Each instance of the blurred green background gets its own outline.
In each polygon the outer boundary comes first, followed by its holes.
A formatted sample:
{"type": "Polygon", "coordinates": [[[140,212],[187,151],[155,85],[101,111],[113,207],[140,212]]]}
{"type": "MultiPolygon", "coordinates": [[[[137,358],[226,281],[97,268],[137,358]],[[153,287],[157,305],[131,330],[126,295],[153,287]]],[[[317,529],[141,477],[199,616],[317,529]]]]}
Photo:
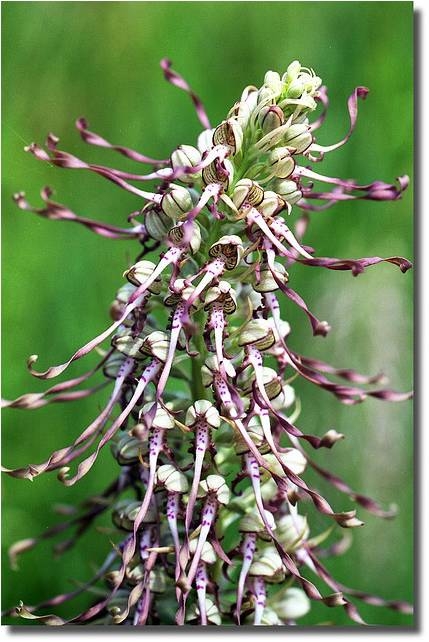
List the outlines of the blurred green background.
{"type": "MultiPolygon", "coordinates": [[[[49,130],[61,137],[61,148],[104,164],[118,161],[111,152],[84,146],[73,128],[76,117],[85,115],[93,129],[109,139],[163,159],[179,143],[193,144],[200,128],[187,95],[164,83],[158,61],[167,55],[204,101],[213,124],[221,120],[247,84],[261,84],[266,69],[284,71],[293,58],[315,69],[329,89],[331,108],[318,142],[329,144],[341,138],[349,126],[345,102],[355,85],[369,86],[370,97],[361,105],[358,125],[350,143],[328,157],[320,168],[325,174],[352,177],[363,183],[376,179],[391,181],[399,174],[412,174],[412,4],[408,2],[96,2],[7,2],[3,6],[3,396],[10,399],[24,392],[43,390],[48,385],[31,378],[24,365],[29,354],[40,354],[40,369],[61,361],[105,326],[108,307],[126,269],[139,249],[131,243],[105,240],[78,226],[45,220],[19,211],[12,203],[11,194],[24,188],[31,203],[40,204],[39,189],[46,184],[56,188],[56,197],[80,214],[123,226],[128,213],[140,207],[140,200],[93,175],[63,170],[40,163],[22,151],[33,140],[41,143],[49,130]]],[[[328,394],[304,382],[295,382],[304,403],[299,425],[307,432],[322,434],[332,426],[347,436],[333,451],[316,453],[317,460],[348,480],[352,487],[385,503],[397,502],[400,512],[394,521],[383,521],[358,510],[367,525],[354,534],[353,548],[344,556],[326,563],[340,581],[387,598],[413,600],[413,472],[411,404],[387,404],[373,399],[355,407],[344,407],[328,394]]],[[[320,319],[328,319],[333,329],[327,338],[312,338],[306,318],[285,302],[284,314],[294,328],[292,346],[306,355],[327,359],[335,365],[372,373],[383,369],[395,389],[408,390],[412,384],[412,276],[382,263],[355,279],[346,273],[296,266],[291,281],[320,319]]],[[[14,541],[42,533],[58,519],[52,506],[81,500],[105,487],[116,470],[108,451],[79,485],[66,489],[52,476],[29,481],[3,478],[3,607],[12,607],[21,598],[28,605],[73,588],[72,579],[84,581],[109,549],[108,536],[87,532],[76,548],[54,561],[49,541],[22,557],[18,573],[9,569],[6,550],[14,541]]],[[[354,202],[314,215],[306,240],[322,256],[350,257],[402,255],[412,258],[412,189],[397,203],[354,202]]],[[[69,444],[101,407],[103,394],[97,401],[83,400],[75,405],[54,405],[32,412],[6,410],[3,414],[3,464],[9,467],[44,461],[52,450],[69,444]]],[[[369,622],[382,625],[411,625],[412,617],[363,605],[360,611],[369,622]]],[[[329,623],[351,624],[343,611],[317,606],[299,624],[329,623]]],[[[317,481],[338,511],[352,508],[348,499],[317,481]]],[[[70,606],[56,611],[69,616],[87,602],[82,597],[70,606]]],[[[69,370],[73,376],[95,361],[89,357],[69,370]]],[[[320,518],[313,531],[325,529],[330,522],[320,518]]],[[[119,158],[118,164],[127,169],[133,165],[119,158]]]]}

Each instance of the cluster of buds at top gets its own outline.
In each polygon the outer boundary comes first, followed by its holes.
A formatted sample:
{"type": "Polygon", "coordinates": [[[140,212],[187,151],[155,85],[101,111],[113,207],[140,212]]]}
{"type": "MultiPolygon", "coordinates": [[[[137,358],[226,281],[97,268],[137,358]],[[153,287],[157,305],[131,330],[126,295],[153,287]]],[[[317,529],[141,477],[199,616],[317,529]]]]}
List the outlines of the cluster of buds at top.
{"type": "MultiPolygon", "coordinates": [[[[44,208],[32,208],[22,192],[14,197],[19,207],[46,217],[79,222],[97,234],[114,239],[135,239],[143,246],[136,263],[128,267],[111,306],[112,325],[73,354],[66,362],[42,372],[35,370],[36,355],[29,358],[29,369],[35,377],[48,380],[63,373],[70,363],[87,355],[110,337],[111,343],[97,367],[79,377],[58,384],[41,393],[24,395],[3,405],[19,408],[36,408],[54,401],[67,401],[95,393],[100,387],[78,391],[74,388],[101,369],[112,389],[103,410],[72,444],[51,454],[45,462],[5,472],[15,477],[31,479],[44,472],[57,470],[60,481],[70,487],[90,471],[103,448],[109,444],[120,469],[117,479],[95,500],[85,503],[80,517],[51,530],[52,536],[77,523],[84,526],[61,547],[67,549],[98,515],[110,509],[117,543],[95,576],[80,590],[46,601],[42,606],[58,604],[96,582],[105,582],[105,596],[68,621],[53,615],[35,615],[36,607],[18,606],[19,615],[49,624],[79,623],[144,624],[166,623],[290,625],[309,611],[312,600],[344,607],[352,620],[362,623],[354,598],[373,603],[375,598],[338,583],[319,560],[344,549],[344,541],[321,547],[333,529],[320,534],[310,526],[314,509],[343,529],[362,526],[350,501],[384,518],[393,514],[314,462],[308,449],[330,448],[344,436],[332,429],[321,435],[308,434],[296,425],[300,403],[290,382],[298,375],[333,394],[342,403],[355,404],[369,397],[400,402],[411,395],[377,387],[380,377],[367,377],[296,353],[291,346],[291,327],[281,316],[279,296],[283,294],[307,316],[314,335],[327,335],[329,323],[319,320],[292,286],[294,263],[357,274],[382,260],[408,271],[411,263],[400,257],[349,259],[319,257],[302,240],[311,212],[350,199],[396,200],[409,182],[402,176],[396,186],[377,181],[367,185],[324,176],[308,167],[347,141],[355,126],[359,101],[368,91],[359,86],[347,101],[351,127],[342,140],[330,146],[319,145],[314,134],[325,118],[328,97],[319,77],[294,60],[283,75],[269,71],[261,87],[248,86],[219,126],[212,128],[199,98],[166,61],[161,62],[166,78],[191,96],[203,129],[195,146],[181,144],[167,160],[154,160],[130,149],[107,142],[80,119],[76,124],[85,143],[110,148],[139,163],[153,164],[153,172],[136,174],[87,162],[58,149],[58,139],[50,134],[45,149],[33,144],[27,149],[37,158],[63,168],[90,170],[144,200],[143,207],[129,216],[130,227],[121,228],[88,219],[51,200],[51,190],[43,190],[44,208]],[[335,510],[304,478],[308,466],[346,495],[344,510],[335,510]],[[158,178],[158,191],[148,192],[135,185],[158,178]],[[318,576],[327,590],[316,588],[307,575],[318,576]],[[328,190],[316,190],[317,181],[331,186],[328,190]],[[325,111],[311,119],[319,103],[325,111]]],[[[11,559],[37,544],[40,537],[17,543],[11,550],[11,559]]],[[[405,612],[410,608],[403,602],[387,602],[376,601],[405,612]]]]}

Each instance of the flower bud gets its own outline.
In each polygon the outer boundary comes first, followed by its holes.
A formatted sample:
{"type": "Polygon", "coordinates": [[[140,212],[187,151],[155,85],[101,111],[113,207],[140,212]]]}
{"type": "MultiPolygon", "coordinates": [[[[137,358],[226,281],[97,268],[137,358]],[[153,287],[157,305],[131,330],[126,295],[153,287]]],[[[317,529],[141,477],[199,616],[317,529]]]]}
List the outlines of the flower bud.
{"type": "MultiPolygon", "coordinates": [[[[141,502],[125,499],[117,503],[114,508],[112,514],[112,520],[116,527],[126,531],[133,531],[134,526],[134,522],[141,508],[141,502]]],[[[157,518],[156,512],[152,505],[150,506],[143,520],[143,523],[152,523],[156,522],[157,518]]]]}
{"type": "Polygon", "coordinates": [[[235,268],[240,262],[244,252],[244,249],[240,237],[236,235],[226,235],[228,236],[223,236],[209,248],[209,256],[212,258],[220,258],[225,261],[225,265],[226,269],[231,270],[235,268]]]}
{"type": "MultiPolygon", "coordinates": [[[[239,531],[243,533],[256,533],[260,536],[266,536],[270,537],[267,532],[265,525],[258,511],[255,506],[255,510],[244,515],[240,521],[239,526],[239,531]]],[[[272,531],[275,530],[276,526],[274,517],[270,511],[264,510],[265,517],[272,531]]]]}
{"type": "Polygon", "coordinates": [[[183,493],[188,491],[188,481],[185,475],[170,464],[158,466],[157,473],[157,480],[158,484],[163,484],[168,491],[170,492],[183,493]]]}
{"type": "Polygon", "coordinates": [[[284,208],[286,204],[284,200],[275,191],[265,190],[263,201],[259,205],[257,209],[265,218],[269,218],[273,216],[279,212],[284,208]]]}
{"type": "Polygon", "coordinates": [[[117,585],[121,578],[121,572],[118,570],[114,571],[110,571],[105,574],[104,573],[103,579],[108,585],[109,587],[113,588],[117,585]]]}
{"type": "Polygon", "coordinates": [[[305,89],[304,83],[301,77],[297,77],[290,83],[287,89],[286,93],[287,97],[292,99],[301,97],[305,89]]]}
{"type": "MultiPolygon", "coordinates": [[[[253,416],[247,424],[246,429],[249,436],[253,443],[257,446],[261,453],[270,448],[266,442],[261,423],[259,417],[253,416]]],[[[242,454],[249,451],[249,447],[238,432],[234,434],[235,440],[235,446],[237,454],[242,454]]]]}
{"type": "Polygon", "coordinates": [[[270,132],[284,124],[284,114],[281,108],[277,105],[267,105],[260,110],[258,114],[258,123],[261,128],[264,135],[270,132]]]}
{"type": "Polygon", "coordinates": [[[234,119],[240,125],[242,129],[245,129],[248,123],[251,114],[251,110],[248,104],[244,101],[239,101],[241,102],[236,102],[229,112],[227,116],[234,119]]]}
{"type": "Polygon", "coordinates": [[[141,440],[127,433],[123,433],[119,438],[117,442],[113,443],[111,449],[113,455],[120,465],[127,465],[136,463],[140,460],[144,444],[141,440]]]}
{"type": "Polygon", "coordinates": [[[213,136],[213,145],[223,145],[229,148],[231,154],[234,155],[238,153],[241,149],[243,140],[243,131],[239,123],[233,119],[223,121],[214,131],[213,136]]]}
{"type": "Polygon", "coordinates": [[[275,324],[273,319],[271,319],[272,328],[277,342],[282,338],[284,338],[290,334],[291,330],[290,325],[287,321],[280,319],[275,324]]]}
{"type": "Polygon", "coordinates": [[[144,224],[147,231],[150,237],[156,240],[163,240],[171,226],[171,219],[159,208],[150,206],[145,213],[144,224]]]}
{"type": "MultiPolygon", "coordinates": [[[[138,287],[146,281],[152,274],[156,268],[156,266],[153,262],[146,260],[142,260],[133,265],[130,269],[124,272],[123,276],[125,276],[129,282],[138,287]]],[[[148,289],[150,293],[158,294],[161,289],[161,281],[158,277],[150,286],[148,289]]]]}
{"type": "Polygon", "coordinates": [[[244,88],[239,102],[245,102],[248,106],[251,112],[254,110],[257,105],[258,95],[258,87],[251,85],[244,88]]]}
{"type": "Polygon", "coordinates": [[[156,357],[160,362],[165,362],[168,352],[169,341],[167,333],[159,331],[155,331],[146,336],[141,346],[140,351],[141,353],[156,357]]]}
{"type": "Polygon", "coordinates": [[[144,580],[145,574],[145,569],[143,564],[138,564],[132,567],[127,565],[126,570],[125,574],[128,583],[134,586],[138,584],[144,580]]]}
{"type": "Polygon", "coordinates": [[[246,178],[238,181],[234,188],[232,199],[235,206],[239,209],[246,204],[255,207],[261,203],[264,197],[264,190],[255,182],[246,178]]]}
{"type": "Polygon", "coordinates": [[[269,321],[262,318],[253,319],[246,324],[240,333],[239,342],[238,342],[240,346],[252,345],[262,351],[269,349],[275,342],[275,337],[269,321]]]}
{"type": "Polygon", "coordinates": [[[273,401],[273,406],[275,410],[280,411],[287,408],[291,407],[295,400],[295,391],[293,387],[287,384],[283,385],[281,394],[273,401]]]}
{"type": "Polygon", "coordinates": [[[268,87],[273,93],[276,97],[280,95],[282,91],[283,87],[283,83],[278,72],[271,71],[267,71],[264,78],[264,86],[268,87]]]}
{"type": "MultiPolygon", "coordinates": [[[[207,621],[215,625],[222,625],[222,620],[221,615],[213,597],[208,594],[205,598],[205,610],[207,621]]],[[[189,621],[200,617],[200,613],[199,606],[196,604],[193,608],[189,610],[185,620],[189,621]]]]}
{"type": "Polygon", "coordinates": [[[172,189],[164,194],[160,204],[163,212],[171,219],[175,220],[191,210],[193,207],[192,199],[189,190],[182,186],[178,185],[173,185],[172,189]]]}
{"type": "Polygon", "coordinates": [[[291,587],[287,588],[283,588],[269,599],[269,604],[282,620],[295,620],[307,614],[310,610],[311,604],[309,599],[303,590],[297,587],[291,587]]]}
{"type": "Polygon", "coordinates": [[[292,180],[277,180],[274,185],[274,189],[277,194],[291,205],[297,203],[302,197],[302,193],[295,182],[292,180]]]}
{"type": "Polygon", "coordinates": [[[103,373],[107,378],[116,379],[119,373],[120,368],[123,366],[126,356],[120,353],[114,352],[107,360],[103,367],[103,373]]]}
{"type": "MultiPolygon", "coordinates": [[[[282,389],[281,385],[281,381],[276,372],[271,368],[263,366],[262,369],[262,378],[266,394],[270,400],[275,398],[280,394],[282,389]]],[[[252,390],[255,379],[255,374],[252,367],[248,366],[238,377],[237,383],[241,388],[244,394],[249,394],[252,390]]]]}
{"type": "Polygon", "coordinates": [[[285,570],[279,554],[274,546],[268,546],[257,552],[249,570],[249,575],[254,576],[261,576],[269,582],[275,582],[275,583],[283,581],[285,576],[285,570]]]}
{"type": "MultiPolygon", "coordinates": [[[[175,427],[175,423],[173,417],[163,405],[157,404],[155,415],[152,422],[151,427],[163,430],[167,429],[171,429],[175,427]]],[[[146,415],[150,412],[153,407],[154,402],[149,402],[143,406],[140,412],[140,416],[144,417],[146,415]]]]}
{"type": "MultiPolygon", "coordinates": [[[[202,561],[208,564],[214,564],[218,558],[215,552],[213,547],[210,542],[206,541],[203,546],[201,556],[202,561]]],[[[193,555],[196,551],[198,540],[196,539],[191,539],[189,542],[189,552],[193,555]]]]}
{"type": "Polygon", "coordinates": [[[227,314],[231,314],[235,312],[237,308],[237,302],[235,292],[228,282],[221,280],[217,286],[209,288],[205,296],[205,310],[208,310],[213,303],[219,303],[223,305],[223,311],[227,314]]]}
{"type": "MultiPolygon", "coordinates": [[[[266,606],[265,606],[260,622],[260,626],[280,626],[284,624],[279,618],[276,612],[272,609],[266,606]]],[[[252,625],[254,621],[254,615],[249,615],[245,620],[246,624],[252,625]]]]}
{"type": "MultiPolygon", "coordinates": [[[[305,456],[297,449],[293,448],[286,448],[283,452],[279,453],[279,457],[283,464],[291,470],[294,474],[299,475],[305,470],[307,463],[305,456]]],[[[268,454],[264,455],[264,459],[272,472],[279,476],[284,477],[285,473],[282,466],[275,455],[269,452],[268,454]]]]}
{"type": "Polygon", "coordinates": [[[296,124],[290,126],[287,130],[283,138],[283,144],[294,149],[293,153],[297,153],[299,154],[306,150],[313,143],[313,138],[308,126],[305,124],[296,124]]]}
{"type": "Polygon", "coordinates": [[[234,169],[232,163],[226,159],[221,162],[217,159],[216,159],[202,170],[202,178],[205,185],[208,185],[214,183],[221,185],[226,191],[233,179],[234,173],[234,169]]]}
{"type": "Polygon", "coordinates": [[[200,482],[198,492],[198,497],[200,498],[205,496],[210,493],[215,494],[218,502],[222,504],[228,504],[230,497],[230,491],[223,477],[219,475],[209,475],[206,479],[200,482]]]}
{"type": "MultiPolygon", "coordinates": [[[[115,298],[110,307],[110,315],[113,320],[118,320],[122,315],[129,299],[136,289],[135,286],[130,283],[125,283],[117,292],[115,298]]],[[[131,313],[128,318],[123,321],[123,325],[132,325],[133,321],[131,313]]]]}
{"type": "Polygon", "coordinates": [[[140,349],[145,341],[141,337],[134,337],[130,331],[128,331],[123,333],[115,335],[112,339],[111,344],[114,348],[120,352],[128,357],[131,357],[138,360],[144,359],[144,356],[141,354],[140,349]]]}
{"type": "MultiPolygon", "coordinates": [[[[198,224],[195,220],[192,224],[191,232],[189,238],[189,246],[193,255],[200,249],[201,243],[201,231],[198,224]]],[[[169,230],[168,235],[169,240],[175,244],[179,246],[183,243],[184,237],[185,236],[184,227],[185,223],[180,222],[175,226],[169,230]]]]}
{"type": "Polygon", "coordinates": [[[295,80],[298,76],[301,70],[301,63],[297,60],[293,60],[289,65],[286,72],[283,76],[283,81],[287,83],[290,83],[295,80]]]}
{"type": "Polygon", "coordinates": [[[140,423],[135,424],[131,430],[129,432],[132,437],[134,437],[141,442],[146,442],[148,439],[149,435],[149,431],[146,425],[142,423],[138,422],[140,423]]]}
{"type": "Polygon", "coordinates": [[[277,521],[277,529],[276,534],[279,540],[288,552],[293,552],[297,550],[307,538],[309,534],[309,529],[306,517],[297,514],[295,515],[285,515],[277,521]]]}
{"type": "Polygon", "coordinates": [[[292,157],[288,148],[286,147],[277,147],[271,151],[268,158],[268,162],[270,169],[274,176],[284,179],[291,175],[293,173],[295,166],[295,161],[292,157]]]}
{"type": "MultiPolygon", "coordinates": [[[[175,170],[181,167],[194,167],[200,163],[201,159],[201,154],[199,150],[192,146],[188,145],[180,145],[171,155],[171,165],[174,171],[175,170]]],[[[180,180],[185,183],[194,183],[197,178],[199,178],[200,174],[199,172],[194,174],[184,174],[180,176],[180,180]]]]}
{"type": "Polygon", "coordinates": [[[259,106],[270,104],[273,99],[274,95],[273,90],[270,88],[264,85],[258,90],[257,95],[258,99],[257,101],[259,106]]]}
{"type": "Polygon", "coordinates": [[[205,422],[206,423],[213,428],[219,428],[221,423],[219,412],[211,402],[207,400],[197,400],[187,410],[185,422],[187,426],[192,426],[199,421],[205,422]]]}
{"type": "MultiPolygon", "coordinates": [[[[279,287],[271,271],[267,265],[262,265],[259,275],[253,274],[253,287],[258,292],[263,292],[263,293],[276,291],[279,287]]],[[[289,279],[289,276],[286,270],[282,264],[275,262],[274,265],[275,273],[278,279],[283,283],[287,283],[289,279]]]]}

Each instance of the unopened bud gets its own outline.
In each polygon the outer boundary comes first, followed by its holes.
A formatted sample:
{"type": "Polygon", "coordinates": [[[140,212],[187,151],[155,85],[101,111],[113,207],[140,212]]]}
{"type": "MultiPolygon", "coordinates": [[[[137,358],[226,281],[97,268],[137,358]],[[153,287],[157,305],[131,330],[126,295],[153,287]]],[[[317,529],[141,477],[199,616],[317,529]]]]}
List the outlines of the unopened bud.
{"type": "Polygon", "coordinates": [[[114,352],[107,360],[103,367],[103,373],[107,378],[116,379],[119,373],[119,371],[122,367],[126,358],[124,354],[114,352]]]}
{"type": "Polygon", "coordinates": [[[277,521],[277,529],[276,533],[279,540],[288,552],[293,552],[297,550],[307,538],[309,534],[309,529],[306,517],[297,514],[295,515],[285,515],[277,521]]]}
{"type": "MultiPolygon", "coordinates": [[[[261,516],[257,510],[253,511],[255,512],[250,512],[243,516],[239,524],[239,531],[245,533],[256,533],[261,536],[265,535],[266,537],[268,534],[266,528],[261,516]]],[[[275,531],[276,527],[275,520],[273,515],[269,510],[264,510],[265,519],[269,526],[271,530],[275,531]]]]}
{"type": "Polygon", "coordinates": [[[134,337],[130,331],[125,332],[117,335],[112,338],[111,345],[117,350],[128,357],[131,357],[135,359],[143,359],[144,357],[140,351],[144,341],[141,337],[134,337]]]}
{"type": "Polygon", "coordinates": [[[147,231],[150,237],[156,240],[163,240],[171,226],[171,219],[159,208],[150,207],[145,213],[144,224],[147,231]]]}
{"type": "MultiPolygon", "coordinates": [[[[137,287],[143,284],[152,274],[156,268],[156,266],[153,262],[146,260],[142,260],[133,265],[131,268],[124,272],[124,275],[130,283],[137,287]]],[[[150,286],[148,289],[151,293],[158,294],[161,289],[161,282],[158,277],[150,286]]]]}
{"type": "MultiPolygon", "coordinates": [[[[201,554],[201,560],[206,563],[210,564],[214,564],[218,559],[214,549],[210,542],[206,541],[203,546],[201,554]]],[[[198,539],[191,539],[189,542],[189,552],[193,555],[197,549],[198,539]]]]}
{"type": "Polygon", "coordinates": [[[295,391],[293,387],[287,384],[283,385],[281,394],[274,400],[272,404],[274,409],[280,411],[289,408],[294,403],[295,399],[295,391]]]}
{"type": "Polygon", "coordinates": [[[143,445],[142,441],[126,433],[121,435],[117,442],[112,445],[111,449],[113,455],[120,465],[127,465],[138,462],[142,456],[143,445]]]}
{"type": "MultiPolygon", "coordinates": [[[[291,470],[294,474],[299,475],[305,470],[307,463],[305,456],[297,449],[293,448],[288,448],[279,454],[279,458],[284,465],[291,470]]],[[[282,465],[274,454],[270,453],[263,456],[270,470],[277,475],[284,477],[285,473],[282,465]]]]}
{"type": "Polygon", "coordinates": [[[172,219],[175,220],[191,210],[193,206],[191,195],[188,189],[182,186],[177,185],[173,185],[172,189],[164,194],[161,201],[161,207],[163,212],[172,219]]]}
{"type": "Polygon", "coordinates": [[[268,105],[261,109],[258,115],[258,121],[264,135],[276,129],[284,124],[284,114],[282,110],[279,106],[275,105],[268,105]]]}
{"type": "Polygon", "coordinates": [[[307,149],[313,142],[313,138],[308,126],[309,125],[303,124],[296,124],[290,126],[287,130],[283,138],[283,143],[289,147],[294,149],[294,153],[301,153],[307,149]]]}
{"type": "Polygon", "coordinates": [[[285,179],[293,173],[295,166],[295,161],[291,155],[289,149],[286,147],[278,147],[273,149],[269,155],[268,162],[271,171],[277,178],[285,179]]]}
{"type": "Polygon", "coordinates": [[[295,182],[291,180],[279,180],[275,182],[274,187],[275,192],[282,198],[291,205],[297,203],[302,197],[302,193],[295,182]]]}
{"type": "MultiPolygon", "coordinates": [[[[118,320],[122,316],[129,299],[136,289],[136,287],[130,283],[126,283],[120,288],[116,294],[115,298],[110,307],[110,315],[113,320],[118,320]]],[[[123,322],[124,325],[131,325],[133,322],[131,314],[123,322]]]]}
{"type": "Polygon", "coordinates": [[[273,216],[282,210],[283,210],[286,204],[279,194],[273,191],[266,190],[262,202],[258,205],[257,209],[265,218],[269,218],[273,216]]]}
{"type": "MultiPolygon", "coordinates": [[[[273,274],[267,265],[262,265],[259,275],[254,274],[253,281],[253,286],[256,291],[266,293],[275,291],[279,289],[279,285],[274,278],[273,274]]],[[[287,283],[289,279],[289,276],[286,270],[282,264],[275,262],[274,265],[274,272],[278,280],[283,283],[287,283]]]]}
{"type": "Polygon", "coordinates": [[[270,582],[282,582],[285,576],[285,572],[283,564],[279,554],[274,546],[268,546],[257,553],[249,569],[249,575],[254,576],[259,576],[263,577],[270,582]]]}
{"type": "Polygon", "coordinates": [[[295,620],[307,614],[310,610],[311,604],[309,599],[302,589],[295,587],[288,587],[290,588],[282,589],[271,597],[268,603],[282,620],[295,620]]]}
{"type": "MultiPolygon", "coordinates": [[[[114,508],[112,514],[112,522],[119,528],[126,531],[133,531],[134,526],[134,522],[141,508],[141,503],[137,501],[132,501],[125,499],[117,503],[114,508]]],[[[142,523],[152,523],[157,521],[157,515],[155,509],[152,506],[148,509],[142,523]]]]}
{"type": "Polygon", "coordinates": [[[262,318],[253,319],[246,324],[240,333],[239,342],[239,346],[253,345],[259,350],[263,351],[269,349],[275,342],[275,337],[269,321],[262,318]]]}
{"type": "Polygon", "coordinates": [[[238,153],[241,149],[243,140],[243,131],[239,123],[233,119],[225,120],[214,130],[213,137],[213,145],[223,145],[229,148],[231,154],[234,155],[238,153]]]}
{"type": "Polygon", "coordinates": [[[290,83],[294,81],[298,76],[301,70],[301,63],[297,60],[293,60],[289,65],[286,72],[283,77],[283,80],[288,83],[290,83]]]}
{"type": "MultiPolygon", "coordinates": [[[[201,159],[201,154],[199,150],[192,146],[188,145],[180,145],[171,155],[171,165],[174,171],[175,170],[181,167],[194,167],[200,163],[201,159]]],[[[185,183],[194,183],[196,179],[200,176],[200,172],[192,174],[184,174],[180,176],[180,180],[185,183]]]]}
{"type": "Polygon", "coordinates": [[[275,96],[279,96],[282,91],[283,87],[283,83],[278,72],[270,71],[266,72],[264,79],[264,85],[270,89],[271,89],[275,96]]]}
{"type": "Polygon", "coordinates": [[[235,185],[232,198],[234,205],[239,209],[246,204],[255,207],[261,203],[264,197],[264,190],[255,182],[249,179],[241,179],[235,185]]]}
{"type": "Polygon", "coordinates": [[[146,336],[141,346],[140,351],[141,353],[156,357],[160,361],[164,363],[167,357],[169,342],[167,333],[159,331],[155,331],[146,336]]]}

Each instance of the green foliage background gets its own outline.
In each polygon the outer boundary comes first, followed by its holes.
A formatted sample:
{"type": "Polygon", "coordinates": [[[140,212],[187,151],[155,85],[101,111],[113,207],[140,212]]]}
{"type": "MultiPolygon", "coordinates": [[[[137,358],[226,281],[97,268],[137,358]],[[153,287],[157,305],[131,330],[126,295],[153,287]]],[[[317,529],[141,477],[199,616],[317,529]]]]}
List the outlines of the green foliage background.
{"type": "MultiPolygon", "coordinates": [[[[346,100],[356,84],[370,87],[370,96],[360,107],[359,123],[350,143],[327,158],[320,169],[326,174],[353,177],[364,183],[376,179],[391,181],[400,173],[412,173],[412,2],[23,2],[3,2],[3,312],[3,395],[8,398],[47,387],[27,374],[24,363],[29,354],[40,354],[40,368],[62,361],[106,325],[108,306],[138,248],[124,242],[105,240],[76,225],[47,221],[15,209],[10,194],[24,188],[31,203],[39,204],[38,189],[47,184],[56,188],[56,197],[80,214],[123,225],[129,212],[141,206],[137,199],[96,176],[50,167],[23,153],[23,146],[34,140],[41,143],[49,130],[60,136],[62,148],[107,165],[117,160],[110,152],[84,146],[73,128],[75,118],[84,114],[93,128],[107,138],[162,158],[180,143],[193,144],[200,128],[187,95],[165,83],[157,63],[167,55],[202,98],[213,123],[221,120],[247,84],[260,84],[267,69],[283,71],[293,58],[316,70],[330,90],[331,109],[318,141],[329,144],[342,137],[348,126],[346,100]]],[[[347,437],[331,451],[316,453],[317,460],[348,480],[352,487],[387,504],[393,501],[400,507],[397,519],[384,522],[359,510],[367,525],[354,534],[351,551],[326,563],[340,581],[387,598],[413,599],[412,491],[413,475],[411,404],[390,405],[373,399],[355,407],[344,407],[328,394],[297,380],[304,410],[299,423],[305,431],[321,434],[333,426],[347,437]]],[[[328,319],[333,329],[327,338],[312,338],[306,318],[285,302],[284,315],[293,326],[293,347],[307,355],[366,372],[385,371],[393,388],[404,390],[412,386],[412,275],[381,264],[355,279],[350,274],[297,266],[291,273],[292,286],[301,293],[320,319],[328,319]]],[[[56,503],[73,503],[102,490],[113,476],[116,467],[107,451],[89,475],[73,488],[64,488],[53,475],[30,482],[8,478],[3,480],[3,607],[12,607],[20,598],[30,605],[73,587],[71,580],[85,581],[110,547],[108,535],[86,532],[76,548],[53,560],[49,541],[23,556],[17,573],[8,569],[7,548],[13,541],[43,532],[58,519],[52,509],[56,503]]],[[[322,256],[352,257],[399,254],[412,258],[412,189],[398,203],[350,202],[314,216],[306,240],[322,256]]],[[[53,449],[70,444],[101,406],[102,398],[64,406],[54,405],[32,412],[9,410],[3,413],[3,464],[10,467],[43,461],[53,449]]],[[[411,617],[364,605],[360,611],[369,622],[387,625],[411,625],[411,617]]],[[[299,624],[332,623],[350,625],[344,611],[317,606],[299,624]]],[[[352,508],[348,499],[316,480],[338,511],[352,508]]],[[[88,600],[80,597],[73,606],[57,609],[60,614],[71,615],[88,600]]],[[[317,516],[312,530],[318,533],[330,524],[317,516]]],[[[71,367],[70,374],[82,372],[94,359],[71,367]]],[[[132,164],[119,160],[124,169],[132,164]]]]}

